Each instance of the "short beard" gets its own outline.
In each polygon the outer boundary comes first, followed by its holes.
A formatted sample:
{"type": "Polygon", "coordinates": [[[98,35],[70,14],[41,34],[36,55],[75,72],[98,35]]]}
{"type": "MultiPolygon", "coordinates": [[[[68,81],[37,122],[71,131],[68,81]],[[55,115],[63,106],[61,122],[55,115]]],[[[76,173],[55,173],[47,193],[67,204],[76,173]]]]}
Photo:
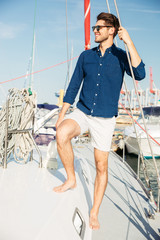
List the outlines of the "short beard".
{"type": "Polygon", "coordinates": [[[95,43],[101,43],[101,41],[96,40],[98,41],[96,41],[95,39],[95,43]]]}
{"type": "Polygon", "coordinates": [[[95,40],[95,43],[102,43],[102,42],[107,40],[108,38],[108,37],[105,39],[99,40],[95,40]]]}

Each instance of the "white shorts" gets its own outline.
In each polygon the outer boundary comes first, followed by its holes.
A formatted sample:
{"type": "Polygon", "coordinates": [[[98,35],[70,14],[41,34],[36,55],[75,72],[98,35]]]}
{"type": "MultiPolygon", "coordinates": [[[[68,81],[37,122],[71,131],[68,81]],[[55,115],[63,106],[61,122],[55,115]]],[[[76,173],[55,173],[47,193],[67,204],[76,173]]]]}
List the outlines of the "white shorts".
{"type": "Polygon", "coordinates": [[[94,117],[90,115],[87,115],[77,108],[73,111],[73,112],[65,116],[65,119],[72,119],[76,121],[79,125],[81,129],[81,134],[82,134],[87,131],[89,131],[91,136],[91,143],[93,147],[102,151],[106,151],[109,152],[111,147],[112,138],[115,126],[116,120],[115,121],[115,116],[111,118],[94,117]]]}

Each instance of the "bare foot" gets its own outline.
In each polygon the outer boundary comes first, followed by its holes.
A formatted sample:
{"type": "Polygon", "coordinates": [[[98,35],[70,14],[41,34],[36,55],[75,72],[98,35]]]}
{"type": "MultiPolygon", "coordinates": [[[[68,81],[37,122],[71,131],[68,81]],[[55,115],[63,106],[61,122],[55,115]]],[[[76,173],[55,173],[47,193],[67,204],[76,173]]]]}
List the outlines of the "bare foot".
{"type": "Polygon", "coordinates": [[[99,221],[98,220],[98,216],[94,214],[90,214],[90,220],[89,224],[90,228],[94,230],[98,230],[100,227],[99,221]]]}
{"type": "Polygon", "coordinates": [[[76,187],[76,182],[75,181],[71,181],[67,180],[65,183],[57,187],[53,188],[53,192],[54,191],[58,193],[64,192],[70,189],[72,189],[76,187]]]}

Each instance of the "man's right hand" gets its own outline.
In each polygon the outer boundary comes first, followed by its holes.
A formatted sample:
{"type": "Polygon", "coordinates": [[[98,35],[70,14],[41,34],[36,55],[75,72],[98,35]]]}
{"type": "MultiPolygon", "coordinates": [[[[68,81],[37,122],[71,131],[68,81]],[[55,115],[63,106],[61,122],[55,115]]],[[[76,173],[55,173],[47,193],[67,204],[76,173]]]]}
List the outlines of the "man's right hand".
{"type": "Polygon", "coordinates": [[[61,123],[64,119],[64,117],[66,113],[70,106],[70,105],[71,104],[67,103],[64,102],[61,110],[59,114],[59,116],[55,126],[56,126],[56,130],[58,128],[61,123]]]}
{"type": "Polygon", "coordinates": [[[55,126],[56,128],[56,130],[64,119],[64,115],[63,117],[61,116],[59,116],[55,126]]]}

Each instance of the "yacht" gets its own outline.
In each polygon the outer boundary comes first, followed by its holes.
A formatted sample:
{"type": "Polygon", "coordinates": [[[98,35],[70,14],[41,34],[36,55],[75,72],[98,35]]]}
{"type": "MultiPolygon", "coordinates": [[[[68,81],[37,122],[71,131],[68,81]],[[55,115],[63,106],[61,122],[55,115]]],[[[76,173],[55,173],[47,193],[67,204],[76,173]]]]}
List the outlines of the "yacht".
{"type": "MultiPolygon", "coordinates": [[[[77,183],[76,188],[63,193],[57,193],[53,191],[54,187],[63,183],[66,178],[66,173],[56,149],[56,142],[54,138],[48,143],[37,145],[32,137],[33,146],[33,150],[27,159],[24,161],[17,155],[15,156],[14,150],[8,154],[9,149],[7,148],[7,154],[2,154],[0,172],[0,190],[1,194],[0,201],[0,239],[5,240],[40,240],[44,239],[49,240],[53,239],[62,240],[103,240],[108,239],[113,240],[118,239],[122,240],[127,239],[160,239],[159,230],[159,224],[160,216],[155,202],[150,197],[149,192],[126,162],[121,159],[117,154],[111,151],[109,157],[109,181],[99,213],[100,230],[93,231],[89,227],[89,213],[92,207],[93,201],[93,191],[96,172],[94,160],[94,150],[90,143],[89,137],[74,139],[72,143],[75,157],[75,167],[77,183]]],[[[26,137],[30,136],[29,132],[31,129],[12,130],[8,125],[8,146],[10,146],[9,142],[16,139],[11,137],[11,134],[17,136],[26,133],[26,137]]],[[[51,110],[52,119],[48,118],[52,121],[56,121],[59,108],[51,110]]],[[[13,114],[8,116],[9,122],[13,118],[13,114]]],[[[44,119],[38,122],[44,127],[44,119]]],[[[19,147],[20,152],[22,142],[22,138],[19,147]]],[[[37,129],[41,129],[39,124],[37,129]]],[[[24,115],[19,112],[20,116],[24,115]]],[[[3,144],[5,146],[5,139],[3,144]]]]}
{"type": "MultiPolygon", "coordinates": [[[[149,145],[146,132],[145,133],[142,117],[140,116],[135,127],[136,127],[137,132],[138,136],[138,141],[137,139],[135,129],[133,125],[125,128],[124,133],[125,143],[128,153],[132,153],[137,155],[140,153],[139,146],[140,145],[143,155],[146,158],[151,158],[152,156],[149,145]],[[139,144],[138,146],[138,142],[139,140],[139,144]]],[[[143,110],[144,115],[147,128],[149,136],[151,143],[152,149],[155,157],[158,158],[160,157],[160,106],[153,106],[149,107],[144,107],[143,110]]]]}

